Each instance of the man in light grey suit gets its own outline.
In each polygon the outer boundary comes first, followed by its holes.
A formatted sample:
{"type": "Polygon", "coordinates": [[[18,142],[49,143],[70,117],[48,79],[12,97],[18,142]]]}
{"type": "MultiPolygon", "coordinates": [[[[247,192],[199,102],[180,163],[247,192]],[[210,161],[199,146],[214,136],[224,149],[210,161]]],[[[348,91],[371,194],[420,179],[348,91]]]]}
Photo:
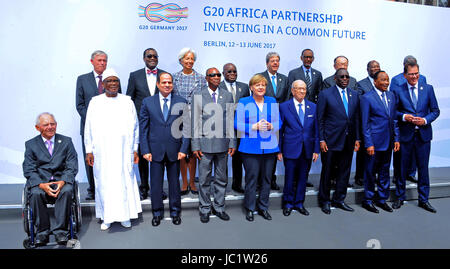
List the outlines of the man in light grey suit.
{"type": "MultiPolygon", "coordinates": [[[[334,69],[337,70],[341,68],[348,69],[348,66],[349,62],[347,57],[340,55],[342,56],[337,56],[334,60],[334,69]]],[[[326,89],[336,85],[336,83],[334,79],[334,75],[331,75],[323,81],[323,89],[326,89]]],[[[355,78],[351,77],[350,78],[348,88],[355,89],[356,91],[356,86],[357,82],[355,78]]]]}
{"type": "MultiPolygon", "coordinates": [[[[228,63],[223,66],[223,72],[224,80],[220,83],[219,88],[228,91],[232,93],[233,97],[234,103],[237,104],[240,98],[249,96],[250,94],[249,88],[247,84],[237,81],[237,69],[235,65],[231,63],[228,63]]],[[[242,187],[243,165],[242,160],[240,153],[236,150],[232,158],[232,177],[233,175],[232,184],[232,190],[233,190],[239,193],[244,193],[244,189],[242,187]]],[[[237,137],[236,144],[236,148],[238,148],[240,139],[237,137]]]]}
{"type": "Polygon", "coordinates": [[[209,68],[206,73],[206,79],[208,84],[208,88],[203,88],[199,94],[195,94],[192,100],[192,138],[191,143],[193,154],[199,161],[199,209],[200,219],[202,223],[208,222],[210,214],[213,213],[223,220],[231,219],[225,211],[225,195],[228,178],[227,173],[227,154],[233,156],[236,146],[236,142],[233,125],[234,113],[233,97],[231,93],[225,90],[219,88],[221,74],[217,68],[209,68]],[[214,201],[211,203],[211,188],[213,193],[214,201]],[[214,166],[214,177],[211,176],[213,164],[214,166]]]}

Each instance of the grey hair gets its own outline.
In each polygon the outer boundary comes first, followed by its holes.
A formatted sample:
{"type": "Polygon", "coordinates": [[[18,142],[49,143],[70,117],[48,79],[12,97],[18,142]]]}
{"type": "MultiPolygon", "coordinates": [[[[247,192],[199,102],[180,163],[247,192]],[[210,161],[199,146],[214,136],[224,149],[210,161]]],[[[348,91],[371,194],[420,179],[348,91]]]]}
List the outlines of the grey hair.
{"type": "Polygon", "coordinates": [[[94,60],[95,57],[99,55],[105,55],[107,60],[108,56],[105,52],[100,50],[97,50],[95,51],[91,54],[91,60],[94,60]]]}
{"type": "Polygon", "coordinates": [[[194,61],[196,61],[197,57],[197,55],[195,51],[192,49],[187,47],[182,49],[181,49],[178,55],[178,60],[180,61],[187,55],[185,54],[192,53],[194,56],[194,61]]]}
{"type": "Polygon", "coordinates": [[[407,64],[417,64],[417,60],[414,56],[410,55],[409,55],[405,57],[403,63],[404,67],[407,64]]]}
{"type": "Polygon", "coordinates": [[[36,125],[39,125],[40,123],[40,118],[45,115],[51,116],[56,123],[56,120],[53,114],[52,114],[48,112],[43,112],[39,114],[36,119],[36,125]]]}
{"type": "Polygon", "coordinates": [[[276,52],[269,52],[266,56],[266,64],[269,62],[270,58],[274,57],[278,57],[279,61],[281,59],[279,54],[276,52]]]}

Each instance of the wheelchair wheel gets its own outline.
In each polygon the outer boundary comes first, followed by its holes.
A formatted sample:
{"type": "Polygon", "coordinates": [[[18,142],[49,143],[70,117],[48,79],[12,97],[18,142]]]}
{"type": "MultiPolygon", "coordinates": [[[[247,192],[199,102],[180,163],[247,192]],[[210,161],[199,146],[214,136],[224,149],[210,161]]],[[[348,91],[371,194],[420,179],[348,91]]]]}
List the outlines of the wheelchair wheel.
{"type": "Polygon", "coordinates": [[[81,207],[80,200],[81,202],[80,195],[78,185],[78,183],[75,183],[74,194],[73,213],[73,225],[75,232],[79,232],[82,222],[82,216],[81,207]]]}
{"type": "Polygon", "coordinates": [[[23,242],[23,247],[26,249],[32,249],[35,247],[33,246],[32,246],[29,239],[27,238],[28,239],[24,239],[23,242]]]}

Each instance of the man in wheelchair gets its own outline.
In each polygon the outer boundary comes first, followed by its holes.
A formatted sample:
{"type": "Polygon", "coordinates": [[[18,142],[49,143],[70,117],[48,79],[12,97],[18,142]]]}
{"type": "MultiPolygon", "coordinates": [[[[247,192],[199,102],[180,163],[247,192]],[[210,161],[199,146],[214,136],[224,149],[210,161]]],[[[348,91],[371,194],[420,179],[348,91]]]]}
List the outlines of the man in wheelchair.
{"type": "Polygon", "coordinates": [[[71,138],[56,133],[57,124],[53,115],[49,113],[45,112],[37,116],[35,128],[41,134],[29,140],[25,144],[25,158],[23,164],[23,169],[24,175],[27,180],[25,188],[27,189],[29,205],[35,232],[35,242],[36,246],[41,246],[46,245],[49,241],[49,235],[54,233],[57,244],[63,245],[67,243],[69,232],[69,220],[72,201],[73,186],[78,169],[77,153],[72,142],[71,138]],[[54,204],[55,221],[53,227],[50,227],[50,220],[47,208],[47,203],[54,204]]]}

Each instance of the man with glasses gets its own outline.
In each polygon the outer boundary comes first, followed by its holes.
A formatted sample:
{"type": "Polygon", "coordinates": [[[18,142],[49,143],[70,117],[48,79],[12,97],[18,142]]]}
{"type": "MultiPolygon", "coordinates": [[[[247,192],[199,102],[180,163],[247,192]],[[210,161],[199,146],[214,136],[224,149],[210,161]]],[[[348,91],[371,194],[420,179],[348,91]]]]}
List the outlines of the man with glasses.
{"type": "Polygon", "coordinates": [[[350,76],[346,69],[342,68],[336,71],[335,76],[336,85],[320,92],[317,105],[317,109],[319,125],[319,134],[322,164],[318,200],[324,214],[331,214],[330,205],[350,212],[355,211],[344,202],[346,196],[348,183],[350,175],[353,151],[358,151],[360,146],[359,135],[359,117],[359,99],[358,94],[355,90],[348,88],[350,76]],[[333,167],[337,167],[336,180],[336,189],[330,202],[330,197],[331,171],[333,167]]]}
{"type": "MultiPolygon", "coordinates": [[[[219,84],[219,89],[223,89],[228,91],[232,93],[234,103],[237,104],[240,98],[249,96],[250,94],[248,85],[242,82],[237,81],[237,70],[236,66],[232,63],[228,63],[223,66],[223,72],[224,80],[219,84]]],[[[238,193],[244,193],[244,189],[242,187],[243,165],[241,156],[239,152],[236,150],[232,158],[232,168],[233,174],[232,185],[232,189],[238,193]]],[[[241,139],[237,138],[237,143],[236,148],[238,148],[240,140],[241,139]]]]}
{"type": "MultiPolygon", "coordinates": [[[[145,67],[136,71],[130,73],[126,95],[130,96],[135,105],[138,116],[139,118],[141,105],[144,98],[158,94],[158,89],[156,85],[157,77],[160,73],[167,72],[157,67],[159,57],[157,51],[153,48],[149,48],[144,51],[143,56],[145,67]]],[[[139,165],[138,163],[140,179],[140,188],[139,186],[141,199],[147,199],[149,188],[149,165],[147,160],[142,156],[140,146],[139,149],[139,165]]],[[[167,199],[167,195],[163,192],[163,199],[167,199]]]]}
{"type": "Polygon", "coordinates": [[[428,200],[430,186],[428,166],[431,146],[432,132],[432,128],[431,124],[440,114],[440,112],[434,90],[432,86],[419,81],[419,65],[416,63],[407,63],[404,67],[404,76],[407,81],[402,87],[398,88],[394,91],[397,101],[397,118],[400,132],[401,156],[401,174],[396,183],[396,199],[392,206],[395,209],[399,209],[403,204],[406,197],[406,186],[405,182],[408,175],[407,171],[408,165],[411,161],[411,156],[415,155],[418,171],[418,205],[429,212],[436,213],[436,209],[432,207],[428,200]]]}

